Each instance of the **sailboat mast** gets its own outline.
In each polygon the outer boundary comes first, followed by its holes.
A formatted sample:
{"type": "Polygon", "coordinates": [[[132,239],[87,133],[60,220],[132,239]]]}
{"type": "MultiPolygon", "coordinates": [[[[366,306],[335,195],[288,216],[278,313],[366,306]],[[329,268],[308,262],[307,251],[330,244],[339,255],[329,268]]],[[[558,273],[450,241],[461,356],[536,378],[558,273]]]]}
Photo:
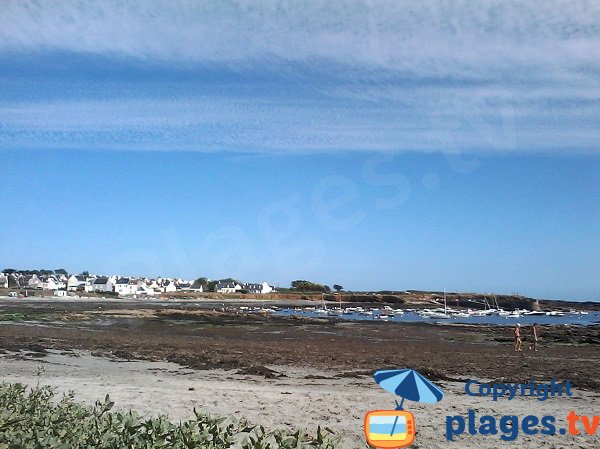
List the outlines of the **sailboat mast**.
{"type": "Polygon", "coordinates": [[[446,290],[444,287],[444,312],[447,313],[447,305],[446,294],[446,290]]]}

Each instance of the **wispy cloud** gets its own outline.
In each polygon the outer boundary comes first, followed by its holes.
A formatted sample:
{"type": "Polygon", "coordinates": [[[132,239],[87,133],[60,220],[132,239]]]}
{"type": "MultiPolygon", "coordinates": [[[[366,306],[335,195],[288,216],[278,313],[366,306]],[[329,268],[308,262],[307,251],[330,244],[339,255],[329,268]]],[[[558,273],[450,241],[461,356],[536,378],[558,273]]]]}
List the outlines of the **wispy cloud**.
{"type": "Polygon", "coordinates": [[[8,93],[0,97],[0,146],[31,147],[262,151],[324,151],[357,150],[396,151],[548,151],[598,153],[600,102],[600,3],[591,1],[514,2],[506,1],[459,2],[335,1],[256,2],[122,1],[116,2],[4,1],[0,18],[0,52],[12,61],[21,58],[56,58],[55,66],[78,57],[98,58],[99,76],[82,66],[66,68],[64,83],[38,66],[28,72],[26,66],[16,71],[0,69],[0,81],[8,93]],[[219,74],[207,82],[206,73],[215,70],[219,74]]]}
{"type": "Polygon", "coordinates": [[[3,3],[0,45],[5,49],[58,49],[78,52],[119,54],[140,58],[193,61],[234,62],[262,59],[269,56],[290,60],[330,59],[352,65],[360,64],[425,74],[476,76],[497,69],[511,69],[516,64],[533,67],[540,63],[560,71],[596,66],[600,56],[599,33],[600,5],[593,1],[516,2],[512,1],[452,2],[434,1],[412,2],[380,1],[303,1],[281,2],[247,1],[234,2],[212,1],[121,1],[105,2],[8,0],[3,3]]]}

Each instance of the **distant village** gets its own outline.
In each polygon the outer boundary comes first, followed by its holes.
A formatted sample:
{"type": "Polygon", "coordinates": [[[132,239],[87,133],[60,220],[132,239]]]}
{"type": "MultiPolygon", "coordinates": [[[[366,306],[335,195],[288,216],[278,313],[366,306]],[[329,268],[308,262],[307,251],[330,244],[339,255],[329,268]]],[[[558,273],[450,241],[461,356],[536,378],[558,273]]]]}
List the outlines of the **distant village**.
{"type": "Polygon", "coordinates": [[[201,278],[192,281],[179,278],[169,278],[125,277],[117,275],[104,276],[86,273],[78,274],[69,274],[62,270],[58,270],[54,272],[8,271],[0,273],[0,287],[5,289],[12,288],[24,290],[41,290],[52,291],[54,296],[67,296],[68,292],[93,293],[137,297],[148,297],[171,293],[181,292],[200,293],[204,292],[265,294],[278,292],[276,288],[267,282],[257,283],[242,283],[232,279],[218,280],[214,281],[207,278],[201,278]]]}

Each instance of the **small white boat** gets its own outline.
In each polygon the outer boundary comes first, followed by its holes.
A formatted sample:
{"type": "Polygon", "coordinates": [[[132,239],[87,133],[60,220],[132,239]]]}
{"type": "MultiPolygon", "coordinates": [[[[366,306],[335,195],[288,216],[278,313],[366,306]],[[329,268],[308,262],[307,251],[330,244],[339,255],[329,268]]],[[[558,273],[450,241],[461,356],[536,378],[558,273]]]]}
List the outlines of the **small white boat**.
{"type": "Polygon", "coordinates": [[[450,317],[451,316],[439,309],[430,310],[432,309],[425,309],[419,313],[420,316],[424,318],[435,319],[449,319],[450,317]]]}
{"type": "Polygon", "coordinates": [[[524,316],[546,316],[546,312],[542,311],[528,311],[523,313],[524,316]]]}
{"type": "Polygon", "coordinates": [[[450,315],[440,312],[433,312],[429,314],[428,313],[427,318],[434,319],[449,319],[451,318],[450,315]]]}
{"type": "Polygon", "coordinates": [[[275,310],[271,308],[262,308],[261,307],[260,312],[265,313],[276,313],[276,310],[275,310]]]}
{"type": "Polygon", "coordinates": [[[590,312],[584,311],[576,311],[578,310],[571,309],[569,312],[569,314],[576,315],[588,315],[589,313],[590,312]]]}

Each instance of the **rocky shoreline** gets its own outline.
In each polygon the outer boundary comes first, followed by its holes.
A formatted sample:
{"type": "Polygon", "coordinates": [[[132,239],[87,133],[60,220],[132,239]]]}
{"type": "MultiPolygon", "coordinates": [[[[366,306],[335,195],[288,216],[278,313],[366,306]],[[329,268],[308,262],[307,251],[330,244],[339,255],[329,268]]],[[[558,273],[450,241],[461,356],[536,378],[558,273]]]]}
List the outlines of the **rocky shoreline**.
{"type": "MultiPolygon", "coordinates": [[[[307,367],[327,370],[341,376],[361,375],[386,367],[409,366],[430,374],[433,378],[458,380],[473,377],[519,381],[533,377],[547,379],[570,379],[581,388],[600,390],[600,326],[540,326],[539,332],[542,338],[540,351],[515,353],[512,348],[512,329],[481,325],[438,325],[427,323],[350,322],[338,320],[250,315],[218,311],[191,306],[158,308],[152,305],[130,308],[121,303],[31,303],[3,304],[0,310],[0,351],[25,351],[35,357],[43,358],[47,350],[70,351],[89,351],[98,356],[122,360],[168,361],[197,370],[221,368],[241,370],[272,365],[307,367]]],[[[525,332],[525,349],[528,345],[528,336],[525,332]]]]}

